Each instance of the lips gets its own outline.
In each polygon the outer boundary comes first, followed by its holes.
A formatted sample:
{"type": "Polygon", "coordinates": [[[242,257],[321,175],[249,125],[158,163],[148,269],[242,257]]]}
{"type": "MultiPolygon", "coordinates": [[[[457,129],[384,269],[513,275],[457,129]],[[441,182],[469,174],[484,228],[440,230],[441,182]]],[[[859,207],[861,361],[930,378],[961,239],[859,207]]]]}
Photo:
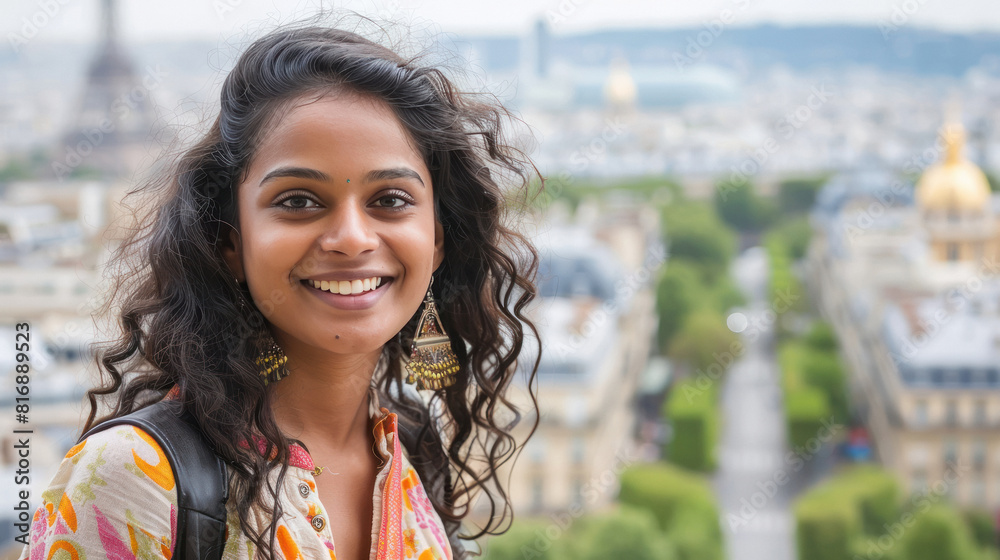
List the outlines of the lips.
{"type": "Polygon", "coordinates": [[[323,289],[320,285],[320,281],[309,279],[301,279],[300,283],[315,290],[327,292],[337,295],[352,296],[361,295],[375,290],[392,281],[392,277],[385,276],[377,278],[377,283],[373,277],[371,282],[367,279],[357,281],[357,287],[362,291],[355,293],[351,293],[345,294],[338,289],[338,284],[340,288],[355,289],[354,281],[348,281],[340,282],[336,281],[322,282],[329,289],[323,289]]]}
{"type": "Polygon", "coordinates": [[[343,295],[337,293],[333,293],[316,288],[312,285],[312,281],[305,279],[300,281],[308,290],[308,292],[333,307],[345,310],[359,310],[371,307],[384,295],[388,288],[393,282],[393,278],[389,277],[384,277],[379,286],[375,289],[362,292],[357,294],[343,295]]]}
{"type": "Polygon", "coordinates": [[[391,278],[387,276],[376,276],[359,279],[336,281],[338,280],[304,279],[300,281],[316,289],[342,295],[356,295],[376,289],[383,282],[391,278]]]}

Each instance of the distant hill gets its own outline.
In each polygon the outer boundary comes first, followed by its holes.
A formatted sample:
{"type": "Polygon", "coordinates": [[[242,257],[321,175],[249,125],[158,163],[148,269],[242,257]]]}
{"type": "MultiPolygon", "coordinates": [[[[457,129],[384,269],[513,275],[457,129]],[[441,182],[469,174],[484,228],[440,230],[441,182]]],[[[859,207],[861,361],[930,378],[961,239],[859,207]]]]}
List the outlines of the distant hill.
{"type": "MultiPolygon", "coordinates": [[[[887,21],[883,27],[843,25],[784,27],[770,24],[750,27],[726,27],[715,36],[705,28],[612,30],[570,35],[550,35],[551,57],[586,66],[607,66],[615,55],[625,55],[632,64],[652,64],[683,65],[684,61],[710,62],[715,64],[748,68],[761,68],[781,63],[796,71],[863,65],[883,71],[927,75],[960,76],[973,66],[981,66],[1000,74],[1000,33],[963,34],[902,26],[894,27],[887,21]]],[[[520,38],[499,36],[486,37],[464,36],[463,40],[475,46],[483,60],[483,65],[492,70],[515,70],[520,57],[520,38]]]]}

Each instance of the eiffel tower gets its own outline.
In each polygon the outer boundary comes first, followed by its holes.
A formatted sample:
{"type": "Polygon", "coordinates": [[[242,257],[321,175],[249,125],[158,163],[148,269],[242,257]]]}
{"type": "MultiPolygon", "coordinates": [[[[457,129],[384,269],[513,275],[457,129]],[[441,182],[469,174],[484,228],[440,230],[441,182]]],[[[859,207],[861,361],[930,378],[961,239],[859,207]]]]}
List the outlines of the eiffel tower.
{"type": "Polygon", "coordinates": [[[147,147],[155,137],[163,132],[157,125],[150,96],[161,83],[163,77],[150,67],[139,76],[118,38],[115,0],[102,0],[99,48],[89,65],[84,92],[73,126],[64,135],[53,163],[53,171],[61,179],[86,171],[88,176],[96,172],[107,179],[129,176],[148,154],[147,147]]]}

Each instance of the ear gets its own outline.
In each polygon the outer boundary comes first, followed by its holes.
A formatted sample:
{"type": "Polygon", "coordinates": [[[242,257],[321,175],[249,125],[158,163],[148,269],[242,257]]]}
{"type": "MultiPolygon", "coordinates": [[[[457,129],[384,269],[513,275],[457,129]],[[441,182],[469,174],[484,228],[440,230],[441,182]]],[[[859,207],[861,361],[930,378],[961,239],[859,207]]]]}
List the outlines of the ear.
{"type": "Polygon", "coordinates": [[[223,242],[221,249],[222,255],[233,275],[241,282],[246,280],[242,260],[242,244],[240,235],[236,232],[235,228],[229,228],[228,242],[223,242]]]}
{"type": "Polygon", "coordinates": [[[444,259],[444,231],[443,226],[439,220],[435,219],[435,241],[434,260],[433,271],[436,271],[442,263],[444,259]]]}

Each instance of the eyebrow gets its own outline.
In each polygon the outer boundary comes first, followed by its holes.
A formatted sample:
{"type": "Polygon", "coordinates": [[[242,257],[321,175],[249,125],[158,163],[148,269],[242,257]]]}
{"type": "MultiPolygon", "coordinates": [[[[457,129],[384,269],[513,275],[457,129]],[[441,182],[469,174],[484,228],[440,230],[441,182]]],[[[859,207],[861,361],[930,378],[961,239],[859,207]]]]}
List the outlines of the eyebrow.
{"type": "Polygon", "coordinates": [[[330,177],[321,171],[309,168],[297,167],[281,167],[267,173],[258,186],[262,186],[266,183],[274,179],[282,177],[289,177],[325,181],[329,181],[330,177]]]}
{"type": "Polygon", "coordinates": [[[423,181],[419,174],[413,169],[405,167],[397,167],[391,168],[369,171],[361,181],[366,182],[404,178],[409,178],[416,179],[423,186],[425,186],[423,181]]]}
{"type": "MultiPolygon", "coordinates": [[[[287,166],[275,169],[266,174],[259,184],[261,186],[274,179],[282,177],[289,177],[322,181],[331,181],[330,176],[323,172],[315,169],[300,167],[291,167],[287,166]]],[[[421,185],[425,186],[423,180],[415,170],[405,167],[397,167],[370,171],[363,177],[362,182],[408,178],[416,179],[421,185]]]]}

